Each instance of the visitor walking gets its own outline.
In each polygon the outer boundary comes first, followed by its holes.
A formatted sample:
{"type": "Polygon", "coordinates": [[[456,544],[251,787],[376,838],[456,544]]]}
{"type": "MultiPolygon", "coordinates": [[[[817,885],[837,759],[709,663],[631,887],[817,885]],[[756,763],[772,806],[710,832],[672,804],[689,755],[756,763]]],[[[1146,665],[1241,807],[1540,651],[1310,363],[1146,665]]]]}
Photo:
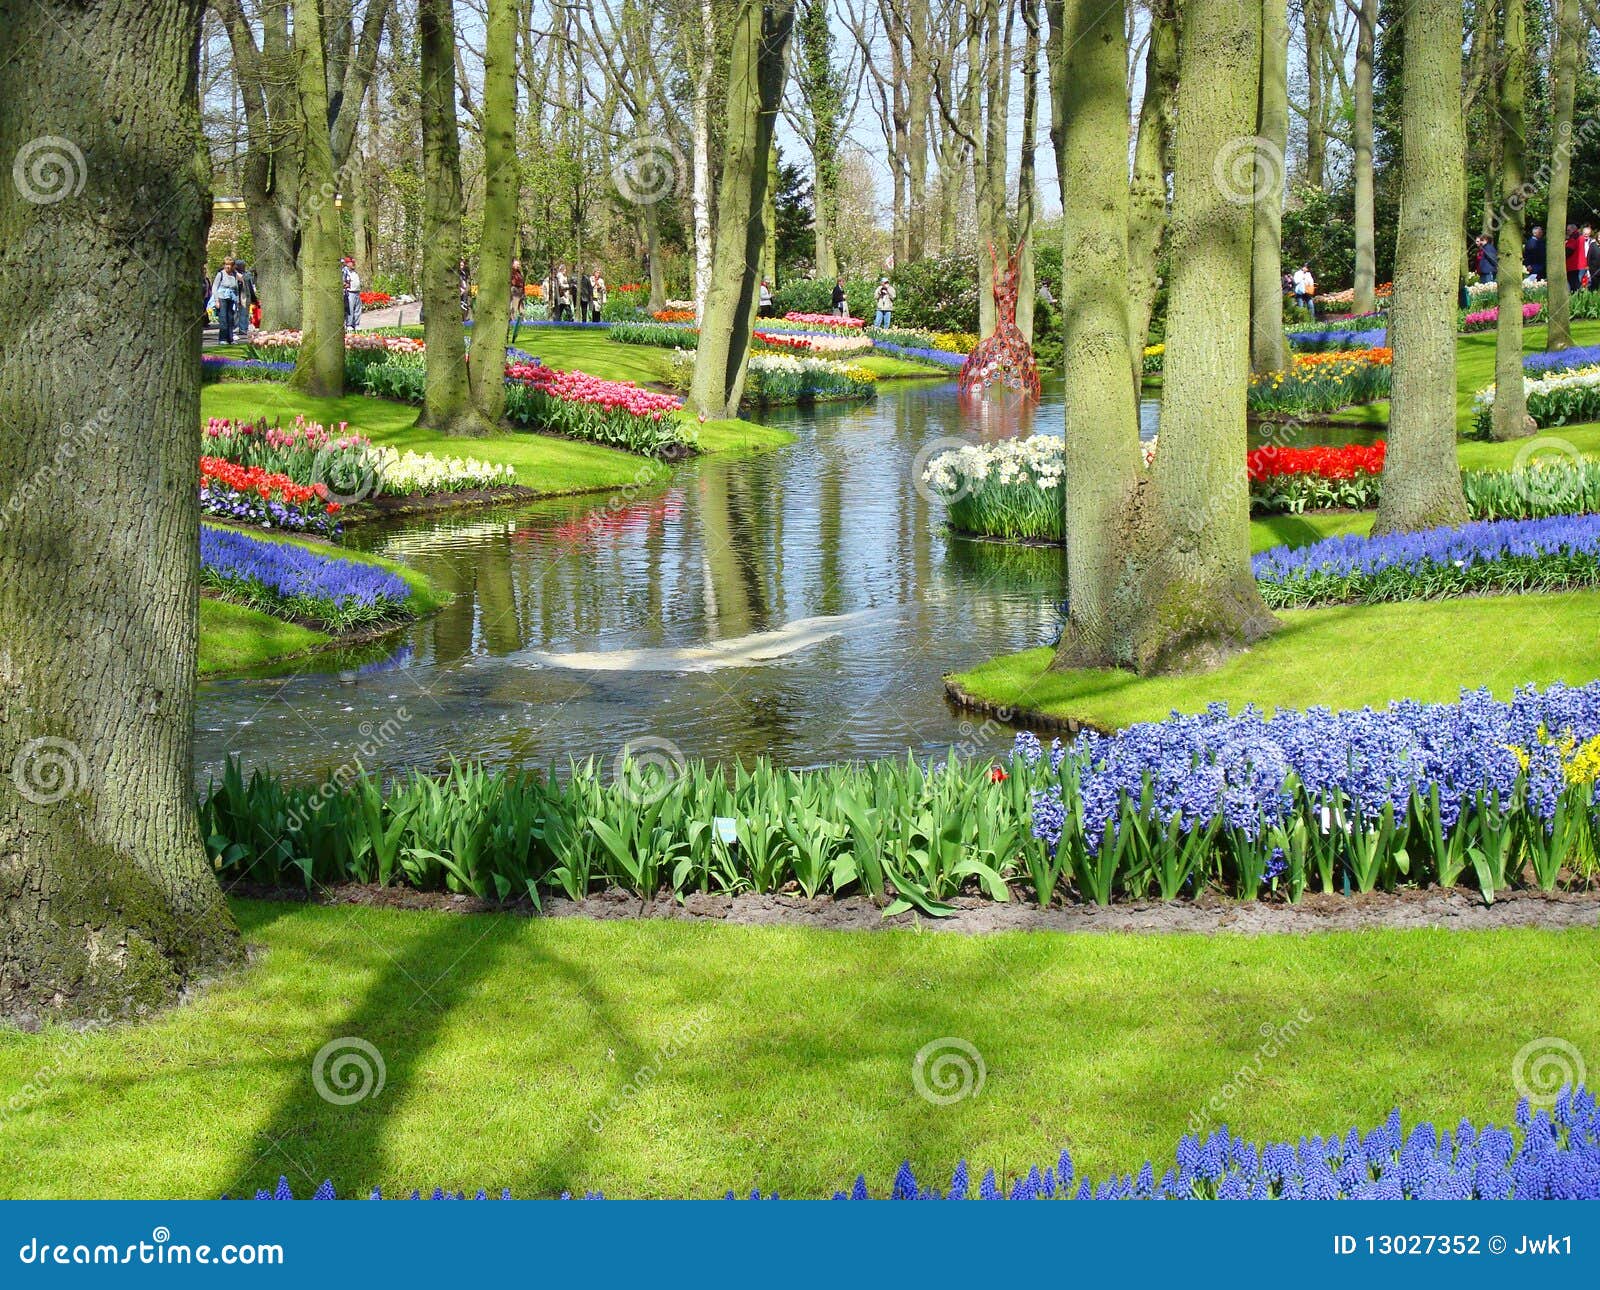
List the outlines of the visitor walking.
{"type": "Polygon", "coordinates": [[[252,324],[260,310],[256,297],[256,287],[253,275],[244,262],[236,261],[235,271],[239,281],[239,289],[236,324],[236,333],[240,341],[248,342],[252,324]]]}
{"type": "Polygon", "coordinates": [[[1544,227],[1535,225],[1523,248],[1523,258],[1524,272],[1527,277],[1540,281],[1546,280],[1546,245],[1544,227]]]}
{"type": "Polygon", "coordinates": [[[831,301],[832,310],[838,317],[848,317],[845,288],[843,278],[838,277],[832,292],[831,301]]]}
{"type": "Polygon", "coordinates": [[[608,298],[608,287],[601,270],[596,270],[593,276],[593,303],[594,317],[596,321],[603,321],[608,298]]]}
{"type": "Polygon", "coordinates": [[[892,314],[897,291],[887,275],[881,275],[875,291],[875,311],[874,326],[881,329],[892,326],[892,314]]]}
{"type": "Polygon", "coordinates": [[[232,256],[228,256],[211,283],[208,307],[216,311],[219,342],[226,345],[234,343],[240,285],[240,280],[236,270],[236,262],[232,256]]]}
{"type": "Polygon", "coordinates": [[[1600,241],[1591,237],[1587,242],[1586,250],[1587,283],[1588,289],[1593,290],[1600,286],[1600,241]]]}
{"type": "Polygon", "coordinates": [[[1310,313],[1313,320],[1315,319],[1315,298],[1316,286],[1314,277],[1308,262],[1302,264],[1294,273],[1292,280],[1295,302],[1310,313]]]}
{"type": "Polygon", "coordinates": [[[770,319],[774,316],[774,299],[768,280],[762,279],[759,285],[758,308],[758,317],[770,319]]]}
{"type": "Polygon", "coordinates": [[[1493,283],[1497,281],[1498,265],[1498,250],[1493,241],[1485,234],[1480,233],[1476,239],[1478,251],[1477,270],[1480,283],[1493,283]]]}
{"type": "Polygon", "coordinates": [[[1580,289],[1586,262],[1582,235],[1577,225],[1569,223],[1566,227],[1564,245],[1566,274],[1569,293],[1580,289]]]}
{"type": "Polygon", "coordinates": [[[542,285],[543,299],[545,315],[548,320],[553,321],[559,319],[559,301],[556,265],[552,262],[542,285]]]}
{"type": "Polygon", "coordinates": [[[587,324],[593,320],[591,316],[593,308],[593,285],[592,278],[589,272],[585,270],[580,270],[578,281],[578,317],[582,323],[587,324]]]}
{"type": "Polygon", "coordinates": [[[358,330],[361,322],[362,310],[361,292],[362,284],[353,257],[345,256],[342,265],[342,280],[344,296],[345,327],[347,331],[358,330]]]}
{"type": "Polygon", "coordinates": [[[510,282],[510,319],[511,327],[510,336],[511,342],[515,343],[520,328],[526,293],[526,285],[520,259],[514,258],[511,265],[510,282]]]}
{"type": "Polygon", "coordinates": [[[471,290],[470,273],[467,262],[464,257],[458,260],[458,288],[460,309],[463,319],[469,319],[471,315],[471,290]]]}
{"type": "Polygon", "coordinates": [[[571,286],[565,263],[557,266],[555,274],[555,298],[552,308],[552,320],[557,321],[565,321],[571,318],[570,305],[571,286]]]}

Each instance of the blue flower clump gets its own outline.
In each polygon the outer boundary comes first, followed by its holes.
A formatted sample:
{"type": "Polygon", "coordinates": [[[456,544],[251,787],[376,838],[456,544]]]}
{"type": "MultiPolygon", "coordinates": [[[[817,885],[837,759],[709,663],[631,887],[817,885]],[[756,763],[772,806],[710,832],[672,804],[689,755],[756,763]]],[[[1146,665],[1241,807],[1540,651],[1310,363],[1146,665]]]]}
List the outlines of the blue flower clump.
{"type": "Polygon", "coordinates": [[[1600,365],[1600,345],[1567,348],[1554,352],[1537,352],[1523,357],[1523,366],[1526,371],[1541,374],[1547,374],[1600,365]]]}
{"type": "Polygon", "coordinates": [[[1286,339],[1291,347],[1298,350],[1348,350],[1383,347],[1387,342],[1386,328],[1358,330],[1307,330],[1287,333],[1286,339]]]}
{"type": "MultiPolygon", "coordinates": [[[[1515,1119],[1521,1133],[1491,1125],[1480,1128],[1464,1118],[1453,1130],[1422,1121],[1406,1131],[1397,1110],[1370,1132],[1301,1136],[1297,1142],[1249,1143],[1222,1126],[1204,1137],[1186,1134],[1159,1180],[1149,1160],[1133,1173],[1114,1174],[1097,1182],[1078,1172],[1067,1150],[1049,1167],[1033,1166],[1005,1188],[990,1168],[974,1190],[967,1162],[959,1162],[946,1189],[921,1184],[907,1161],[897,1171],[886,1199],[912,1200],[1181,1199],[1402,1200],[1600,1200],[1600,1117],[1594,1096],[1581,1086],[1562,1090],[1550,1109],[1532,1109],[1525,1098],[1518,1103],[1515,1119]]],[[[295,1200],[287,1179],[280,1178],[277,1189],[257,1191],[257,1200],[295,1200]]],[[[835,1192],[834,1199],[873,1199],[863,1175],[849,1189],[835,1192]]],[[[309,1199],[336,1199],[332,1182],[324,1182],[309,1199]]],[[[466,1194],[435,1189],[430,1199],[464,1199],[466,1194]]],[[[584,1199],[604,1199],[602,1192],[587,1192],[584,1199]]],[[[764,1198],[758,1189],[749,1198],[764,1198]]]]}
{"type": "Polygon", "coordinates": [[[295,543],[267,541],[239,531],[202,525],[200,539],[202,580],[231,592],[250,603],[267,602],[294,615],[321,619],[341,626],[397,614],[404,606],[410,592],[404,580],[381,566],[322,554],[295,543]]]}
{"type": "Polygon", "coordinates": [[[1591,582],[1600,570],[1600,515],[1565,515],[1536,519],[1483,520],[1457,526],[1372,537],[1352,534],[1327,538],[1302,547],[1275,547],[1252,556],[1252,571],[1268,602],[1275,607],[1333,601],[1406,599],[1423,595],[1452,594],[1501,587],[1524,592],[1591,582]]]}

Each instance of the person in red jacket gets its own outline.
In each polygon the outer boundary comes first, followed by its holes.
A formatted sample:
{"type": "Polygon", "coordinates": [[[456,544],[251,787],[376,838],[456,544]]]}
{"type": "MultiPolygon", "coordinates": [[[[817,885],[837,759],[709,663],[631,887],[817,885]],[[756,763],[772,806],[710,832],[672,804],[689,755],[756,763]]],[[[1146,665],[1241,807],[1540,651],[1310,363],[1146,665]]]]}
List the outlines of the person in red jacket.
{"type": "Polygon", "coordinates": [[[1565,246],[1565,263],[1569,292],[1579,290],[1581,283],[1582,274],[1586,266],[1586,249],[1577,226],[1569,223],[1566,227],[1565,246]]]}

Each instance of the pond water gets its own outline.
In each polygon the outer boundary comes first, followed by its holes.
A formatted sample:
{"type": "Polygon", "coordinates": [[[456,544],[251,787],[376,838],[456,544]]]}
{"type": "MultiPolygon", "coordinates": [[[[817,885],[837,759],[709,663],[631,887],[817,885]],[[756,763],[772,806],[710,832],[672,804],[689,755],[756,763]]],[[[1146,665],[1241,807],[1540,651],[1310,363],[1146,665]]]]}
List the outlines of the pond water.
{"type": "MultiPolygon", "coordinates": [[[[351,528],[349,545],[410,562],[456,596],[442,612],[372,648],[303,660],[276,675],[205,682],[199,697],[196,757],[202,784],[231,756],[301,777],[359,758],[370,770],[435,769],[453,756],[545,766],[591,755],[610,761],[627,742],[710,759],[766,755],[800,767],[906,751],[939,752],[955,743],[978,755],[1005,747],[1012,734],[950,707],[940,677],[993,655],[1053,641],[1064,573],[1061,551],[954,539],[943,527],[942,507],[916,485],[926,456],[946,444],[1062,427],[1060,388],[1048,388],[1037,407],[982,416],[958,399],[953,382],[887,382],[871,403],[768,412],[762,419],[797,432],[793,446],[738,459],[703,458],[681,467],[669,487],[613,503],[605,494],[351,528]]],[[[1145,436],[1155,433],[1159,404],[1142,407],[1145,436]]]]}

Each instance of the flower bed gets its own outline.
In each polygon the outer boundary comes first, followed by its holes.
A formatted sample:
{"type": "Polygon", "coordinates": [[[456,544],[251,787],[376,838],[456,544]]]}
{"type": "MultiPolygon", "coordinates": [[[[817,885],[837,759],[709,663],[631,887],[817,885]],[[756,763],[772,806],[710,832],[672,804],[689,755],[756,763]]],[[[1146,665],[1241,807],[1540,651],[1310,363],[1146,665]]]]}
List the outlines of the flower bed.
{"type": "Polygon", "coordinates": [[[328,535],[337,531],[340,505],[330,499],[328,487],[322,483],[302,483],[283,473],[232,462],[218,456],[201,456],[199,464],[199,500],[202,513],[270,529],[328,535]]]}
{"type": "Polygon", "coordinates": [[[517,351],[507,351],[514,357],[507,367],[506,413],[511,420],[577,438],[659,456],[694,446],[694,432],[676,417],[683,405],[679,398],[622,381],[604,380],[579,371],[550,368],[517,351]]]}
{"type": "Polygon", "coordinates": [[[831,314],[800,312],[788,312],[783,315],[783,321],[793,324],[827,330],[844,329],[863,329],[866,325],[865,319],[831,314]]]}
{"type": "Polygon", "coordinates": [[[874,348],[874,340],[861,333],[850,335],[821,333],[789,332],[762,329],[752,332],[753,340],[776,351],[806,353],[836,356],[858,355],[874,348]]]}
{"type": "Polygon", "coordinates": [[[691,309],[668,308],[651,312],[651,316],[657,323],[694,323],[696,319],[695,311],[691,309]]]}
{"type": "Polygon", "coordinates": [[[1117,897],[1174,899],[1212,889],[1247,900],[1269,890],[1294,900],[1313,888],[1327,893],[1470,880],[1486,897],[1524,883],[1549,891],[1592,872],[1596,829],[1594,782],[1600,763],[1600,684],[1521,691],[1509,702],[1471,691],[1452,704],[1395,703],[1382,711],[1227,714],[1221,707],[1043,749],[1032,735],[1019,736],[1008,762],[896,759],[793,772],[761,759],[730,777],[699,762],[678,766],[576,764],[567,777],[462,767],[440,781],[416,772],[388,783],[370,776],[329,787],[286,785],[263,772],[246,779],[235,762],[202,803],[202,828],[225,879],[269,885],[374,882],[537,902],[550,890],[578,900],[598,885],[614,885],[639,895],[742,889],[893,898],[888,909],[946,913],[950,897],[972,891],[1003,901],[1028,890],[1043,905],[1061,896],[1103,904],[1117,897]],[[703,825],[715,816],[739,821],[736,847],[703,825]],[[316,829],[282,828],[283,819],[316,820],[316,829]]]}
{"type": "Polygon", "coordinates": [[[1600,367],[1600,345],[1594,346],[1572,347],[1565,350],[1553,352],[1539,352],[1527,355],[1523,358],[1522,365],[1526,372],[1544,374],[1600,367]]]}
{"type": "Polygon", "coordinates": [[[946,350],[905,345],[875,338],[873,342],[874,351],[953,370],[959,370],[966,362],[966,353],[946,350]]]}
{"type": "MultiPolygon", "coordinates": [[[[1523,378],[1527,413],[1540,428],[1600,420],[1600,366],[1558,372],[1536,379],[1523,378]]],[[[1479,437],[1488,439],[1492,432],[1495,385],[1491,384],[1475,395],[1473,406],[1473,433],[1479,437]]]]}
{"type": "MultiPolygon", "coordinates": [[[[1491,330],[1497,326],[1498,316],[1498,306],[1463,313],[1459,329],[1462,333],[1470,333],[1491,330]]],[[[1543,303],[1529,301],[1521,306],[1524,323],[1529,323],[1539,318],[1543,311],[1543,303]]]]}
{"type": "Polygon", "coordinates": [[[1333,351],[1351,351],[1363,349],[1387,347],[1387,331],[1383,327],[1364,329],[1342,327],[1338,329],[1326,328],[1309,329],[1285,333],[1287,341],[1292,349],[1303,352],[1333,351]]]}
{"type": "Polygon", "coordinates": [[[1385,444],[1381,441],[1371,445],[1350,444],[1336,447],[1289,448],[1269,445],[1248,452],[1245,465],[1250,483],[1252,512],[1263,513],[1297,513],[1313,509],[1376,507],[1385,455],[1385,444]]]}
{"type": "Polygon", "coordinates": [[[1330,538],[1299,548],[1278,547],[1254,556],[1251,564],[1264,598],[1272,607],[1303,607],[1316,604],[1409,600],[1484,592],[1531,592],[1592,585],[1600,581],[1600,516],[1561,516],[1543,519],[1478,521],[1460,526],[1373,537],[1350,535],[1330,538]]]}
{"type": "Polygon", "coordinates": [[[364,307],[385,307],[393,303],[393,297],[388,293],[376,291],[364,291],[359,293],[361,302],[364,307]]]}
{"type": "Polygon", "coordinates": [[[378,566],[317,553],[294,543],[268,541],[232,530],[201,526],[201,584],[232,600],[277,616],[310,621],[336,632],[406,617],[409,590],[403,579],[378,566]]]}
{"type": "Polygon", "coordinates": [[[1142,354],[1142,370],[1145,375],[1152,375],[1162,373],[1164,366],[1164,343],[1144,347],[1142,354]]]}
{"type": "MultiPolygon", "coordinates": [[[[876,377],[871,371],[856,365],[837,362],[819,357],[757,352],[749,354],[743,400],[756,405],[795,404],[866,397],[876,393],[876,377]]],[[[685,385],[692,373],[694,354],[679,349],[671,355],[674,380],[685,385]]]]}
{"type": "Polygon", "coordinates": [[[295,368],[295,363],[291,361],[239,358],[215,354],[203,354],[201,360],[202,382],[231,381],[254,381],[271,382],[286,381],[295,368]]]}
{"type": "MultiPolygon", "coordinates": [[[[1354,305],[1355,289],[1351,287],[1335,292],[1319,294],[1313,298],[1319,310],[1334,312],[1351,309],[1354,305]]],[[[1389,300],[1393,295],[1393,282],[1380,284],[1375,289],[1375,299],[1380,300],[1389,300]]]]}
{"type": "Polygon", "coordinates": [[[203,445],[212,456],[237,464],[277,473],[301,485],[320,485],[352,500],[375,494],[399,496],[427,493],[446,493],[515,485],[515,468],[461,457],[445,458],[375,446],[364,436],[349,432],[346,422],[332,430],[299,416],[291,426],[211,418],[202,431],[203,445]]]}
{"type": "MultiPolygon", "coordinates": [[[[964,1159],[956,1165],[946,1189],[920,1183],[908,1160],[901,1165],[883,1199],[894,1200],[1456,1200],[1600,1200],[1600,1113],[1595,1096],[1581,1084],[1559,1090],[1552,1108],[1532,1110],[1523,1094],[1513,1116],[1522,1132],[1520,1142],[1509,1128],[1460,1122],[1441,1131],[1428,1121],[1406,1129],[1397,1109],[1378,1127],[1325,1136],[1313,1125],[1295,1141],[1249,1142],[1223,1127],[1183,1135],[1158,1182],[1153,1162],[1145,1161],[1137,1170],[1096,1181],[1079,1173],[1068,1148],[1044,1167],[1002,1166],[1017,1178],[1007,1191],[990,1167],[973,1186],[975,1172],[964,1159]]],[[[833,1200],[875,1200],[862,1174],[848,1190],[835,1191],[833,1200]]],[[[288,1178],[281,1176],[275,1191],[257,1190],[254,1200],[295,1200],[288,1178]]],[[[1297,1032],[1293,1018],[1268,1036],[1275,1046],[1297,1032]]],[[[323,1181],[308,1200],[337,1200],[332,1181],[323,1181]]],[[[466,1194],[435,1188],[428,1200],[465,1200],[466,1194]]],[[[591,1192],[584,1199],[604,1200],[603,1193],[591,1192]]],[[[375,1187],[367,1199],[383,1199],[375,1187]]],[[[474,1199],[489,1199],[482,1189],[474,1199]]]]}
{"type": "Polygon", "coordinates": [[[696,349],[698,341],[698,329],[691,325],[625,321],[611,323],[609,330],[609,338],[622,343],[675,348],[696,349]]]}
{"type": "Polygon", "coordinates": [[[1374,348],[1296,354],[1288,371],[1251,375],[1247,395],[1248,411],[1257,416],[1301,415],[1331,412],[1350,405],[1371,402],[1389,396],[1392,355],[1390,349],[1374,348]]]}

